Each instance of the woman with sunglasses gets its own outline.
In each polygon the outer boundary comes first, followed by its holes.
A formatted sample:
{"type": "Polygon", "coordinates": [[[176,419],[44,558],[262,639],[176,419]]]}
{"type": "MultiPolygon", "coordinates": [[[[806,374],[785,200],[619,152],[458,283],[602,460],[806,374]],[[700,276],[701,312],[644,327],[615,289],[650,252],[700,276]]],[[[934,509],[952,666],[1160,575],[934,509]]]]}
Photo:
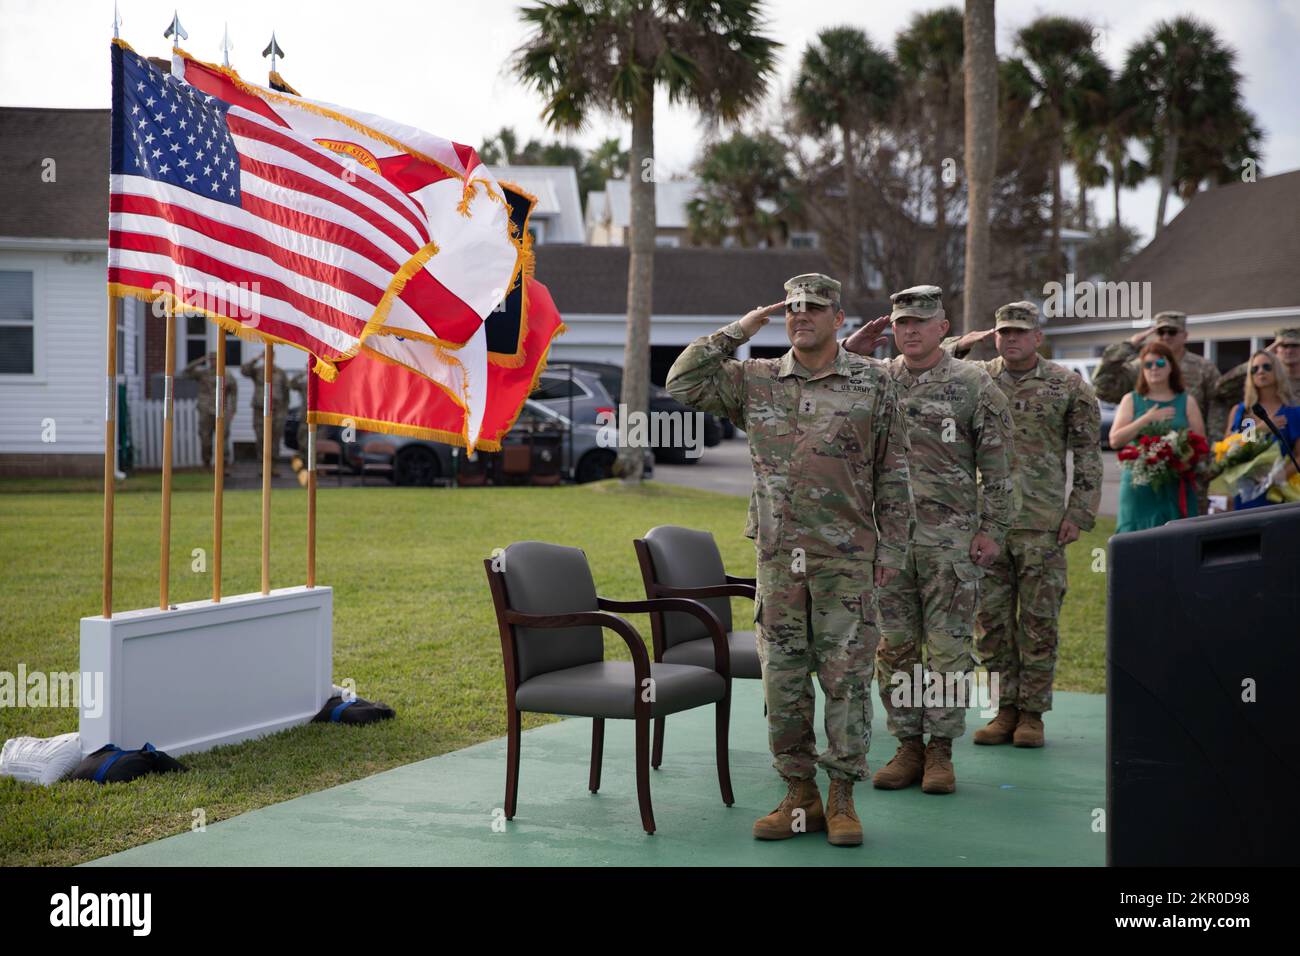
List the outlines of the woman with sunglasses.
{"type": "MultiPolygon", "coordinates": [[[[1204,436],[1205,427],[1202,412],[1195,398],[1185,391],[1179,365],[1169,347],[1162,343],[1153,341],[1144,345],[1139,355],[1139,373],[1135,390],[1124,395],[1118,407],[1109,435],[1110,447],[1120,448],[1134,440],[1141,434],[1187,428],[1204,436]]],[[[1156,491],[1149,486],[1132,484],[1130,469],[1126,467],[1122,472],[1119,497],[1117,533],[1156,527],[1182,517],[1179,505],[1179,488],[1177,483],[1156,491]]],[[[1189,517],[1196,515],[1196,501],[1189,502],[1189,517]]]]}
{"type": "MultiPolygon", "coordinates": [[[[1249,420],[1255,422],[1257,438],[1267,440],[1272,433],[1257,417],[1252,410],[1257,403],[1261,404],[1283,436],[1287,447],[1300,459],[1300,406],[1296,406],[1296,397],[1285,365],[1271,352],[1259,349],[1250,359],[1245,387],[1244,402],[1233,407],[1229,421],[1229,433],[1240,431],[1249,420]]],[[[1238,495],[1233,497],[1232,510],[1266,506],[1270,503],[1266,495],[1262,494],[1244,503],[1238,495]]],[[[1288,462],[1282,479],[1286,479],[1297,472],[1294,465],[1288,462]]]]}

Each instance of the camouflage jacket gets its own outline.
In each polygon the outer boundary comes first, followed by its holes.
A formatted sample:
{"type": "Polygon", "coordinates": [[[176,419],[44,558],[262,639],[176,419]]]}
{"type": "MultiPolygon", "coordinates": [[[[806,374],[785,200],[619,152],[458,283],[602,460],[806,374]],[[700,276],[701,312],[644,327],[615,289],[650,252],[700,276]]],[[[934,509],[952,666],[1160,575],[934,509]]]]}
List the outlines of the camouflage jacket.
{"type": "Polygon", "coordinates": [[[901,569],[904,565],[916,516],[908,470],[908,446],[893,382],[883,364],[840,349],[832,366],[814,376],[796,361],[792,349],[779,359],[734,359],[735,350],[748,338],[737,322],[691,343],[673,364],[667,379],[668,390],[687,406],[726,416],[747,433],[755,477],[756,539],[760,554],[769,555],[801,549],[809,556],[853,558],[901,569]]]}
{"type": "MultiPolygon", "coordinates": [[[[251,406],[256,417],[263,414],[264,370],[263,362],[256,358],[244,363],[241,367],[241,372],[251,380],[253,385],[251,406]]],[[[287,412],[289,405],[290,382],[287,373],[278,364],[273,368],[272,381],[273,415],[280,416],[287,412]]]]}
{"type": "Polygon", "coordinates": [[[943,353],[935,367],[914,373],[900,354],[886,363],[898,387],[910,445],[908,460],[918,522],[913,539],[916,544],[967,550],[975,533],[983,532],[1000,545],[1009,531],[1015,510],[1012,462],[1013,425],[1006,398],[982,369],[943,353]]]}
{"type": "MultiPolygon", "coordinates": [[[[215,389],[217,376],[215,368],[205,363],[197,367],[191,366],[181,372],[181,376],[198,381],[197,400],[197,409],[200,414],[211,415],[215,413],[217,407],[215,389]]],[[[224,402],[225,417],[229,420],[235,414],[238,390],[237,380],[231,368],[227,367],[225,371],[224,402]]]]}
{"type": "MultiPolygon", "coordinates": [[[[1219,371],[1214,363],[1191,351],[1186,351],[1179,363],[1185,390],[1195,398],[1201,410],[1209,436],[1222,436],[1226,423],[1226,416],[1233,403],[1229,402],[1226,406],[1218,398],[1219,371]]],[[[1107,347],[1103,353],[1101,362],[1093,375],[1092,385],[1098,398],[1117,405],[1126,394],[1134,390],[1138,377],[1138,348],[1127,340],[1107,347]]]]}
{"type": "MultiPolygon", "coordinates": [[[[985,369],[1007,398],[1014,424],[1015,469],[1020,507],[1011,527],[1024,530],[1056,531],[1066,517],[1084,531],[1093,528],[1100,500],[1104,469],[1100,452],[1100,411],[1092,387],[1071,370],[1041,357],[1033,369],[1018,378],[1007,370],[1001,357],[986,361],[966,360],[985,369]],[[1073,451],[1073,483],[1066,497],[1066,449],[1073,451]]],[[[948,340],[944,348],[950,348],[953,340],[948,340]]]]}

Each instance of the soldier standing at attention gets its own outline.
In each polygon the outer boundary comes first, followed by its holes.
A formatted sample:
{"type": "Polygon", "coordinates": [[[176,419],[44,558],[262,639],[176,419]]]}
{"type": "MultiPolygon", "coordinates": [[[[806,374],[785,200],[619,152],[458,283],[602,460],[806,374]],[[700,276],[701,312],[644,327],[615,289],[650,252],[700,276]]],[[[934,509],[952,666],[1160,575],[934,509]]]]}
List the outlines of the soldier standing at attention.
{"type": "MultiPolygon", "coordinates": [[[[181,376],[198,381],[197,409],[204,467],[209,469],[213,463],[216,410],[216,352],[211,352],[196,359],[188,364],[182,372],[181,376]]],[[[230,448],[233,416],[235,412],[238,386],[232,370],[227,366],[224,377],[224,438],[228,445],[223,458],[225,475],[229,476],[232,459],[230,448]]]]}
{"type": "Polygon", "coordinates": [[[907,441],[892,380],[883,364],[851,354],[838,345],[834,332],[844,323],[839,282],[820,274],[804,274],[785,282],[786,300],[754,310],[714,334],[694,340],[676,360],[666,380],[669,391],[686,405],[727,416],[747,433],[755,478],[757,577],[756,625],[774,766],[788,786],[780,806],[754,824],[755,838],[780,839],[825,828],[833,845],[860,845],[863,833],[852,798],[853,782],[865,779],[871,723],[870,686],[877,640],[875,589],[886,585],[904,567],[915,514],[907,464],[907,441]],[[734,359],[737,348],[782,311],[792,348],[779,359],[734,359]],[[817,755],[814,728],[813,670],[825,694],[826,751],[817,755]],[[832,785],[825,810],[815,778],[818,764],[827,771],[832,785]]]}
{"type": "Polygon", "coordinates": [[[925,284],[893,294],[892,320],[898,355],[887,363],[899,391],[910,447],[908,462],[916,504],[917,523],[906,567],[879,595],[881,640],[876,676],[890,731],[900,742],[896,755],[873,778],[874,787],[895,791],[920,782],[925,793],[951,794],[956,787],[951,741],[964,734],[967,676],[973,672],[972,643],[980,579],[999,554],[1014,514],[1012,467],[1012,422],[1006,398],[982,368],[954,359],[940,347],[948,328],[939,287],[925,284]],[[940,706],[923,706],[926,688],[917,679],[924,648],[926,681],[942,681],[943,699],[940,706]]]}
{"type": "MultiPolygon", "coordinates": [[[[278,364],[273,368],[272,383],[272,414],[273,418],[272,475],[279,476],[278,457],[279,444],[283,435],[289,400],[289,380],[284,370],[278,364]]],[[[259,466],[263,458],[263,395],[264,391],[263,356],[259,355],[241,365],[241,372],[253,381],[252,409],[259,466]]]]}
{"type": "Polygon", "coordinates": [[[1067,585],[1066,547],[1093,526],[1100,501],[1103,469],[1099,446],[1100,418],[1096,395],[1080,375],[1037,354],[1042,338],[1036,305],[1022,301],[1003,306],[996,311],[995,329],[975,332],[944,344],[956,354],[993,338],[999,357],[980,363],[1008,397],[1015,428],[1016,472],[1021,503],[1004,551],[989,570],[977,622],[976,652],[982,664],[999,676],[999,711],[994,721],[974,734],[974,743],[1042,747],[1044,742],[1042,714],[1050,709],[1059,638],[1058,621],[1067,585]],[[1073,452],[1073,483],[1066,483],[1066,450],[1073,452]]]}
{"type": "MultiPolygon", "coordinates": [[[[1154,335],[1170,348],[1179,364],[1186,391],[1195,398],[1204,415],[1207,430],[1214,436],[1222,436],[1225,427],[1227,411],[1231,406],[1215,401],[1220,373],[1214,363],[1193,352],[1186,351],[1186,314],[1178,311],[1164,311],[1157,314],[1151,327],[1135,334],[1125,341],[1110,346],[1103,352],[1102,359],[1093,376],[1092,385],[1099,399],[1117,404],[1136,387],[1138,375],[1138,355],[1145,342],[1154,335]]],[[[1201,514],[1207,513],[1202,500],[1201,514]]]]}

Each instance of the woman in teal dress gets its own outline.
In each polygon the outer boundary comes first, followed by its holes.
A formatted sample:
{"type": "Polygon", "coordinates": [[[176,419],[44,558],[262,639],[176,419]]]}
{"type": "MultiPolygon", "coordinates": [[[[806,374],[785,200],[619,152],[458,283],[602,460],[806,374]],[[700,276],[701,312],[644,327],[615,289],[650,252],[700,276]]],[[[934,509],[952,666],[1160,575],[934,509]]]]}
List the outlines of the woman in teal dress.
{"type": "MultiPolygon", "coordinates": [[[[1180,369],[1172,351],[1160,341],[1145,345],[1139,356],[1139,375],[1136,389],[1125,396],[1118,407],[1110,433],[1110,447],[1117,449],[1137,440],[1140,435],[1185,428],[1204,436],[1203,417],[1194,397],[1184,390],[1180,369]]],[[[1183,517],[1179,504],[1180,486],[1175,482],[1157,491],[1148,486],[1133,484],[1130,468],[1125,464],[1121,478],[1116,534],[1156,527],[1183,517]]],[[[1188,503],[1187,518],[1196,515],[1196,500],[1193,494],[1188,503]]]]}

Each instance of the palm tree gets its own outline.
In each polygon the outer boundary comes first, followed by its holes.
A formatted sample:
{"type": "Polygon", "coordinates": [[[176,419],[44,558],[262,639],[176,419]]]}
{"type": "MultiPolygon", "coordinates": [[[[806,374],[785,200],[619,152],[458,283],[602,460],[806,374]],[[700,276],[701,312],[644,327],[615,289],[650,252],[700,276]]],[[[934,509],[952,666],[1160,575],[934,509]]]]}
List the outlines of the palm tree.
{"type": "MultiPolygon", "coordinates": [[[[1252,138],[1257,148],[1258,136],[1252,137],[1253,119],[1241,104],[1240,89],[1241,76],[1235,67],[1236,53],[1220,41],[1212,27],[1192,17],[1185,16],[1158,23],[1151,32],[1128,51],[1123,72],[1124,79],[1140,96],[1139,122],[1145,129],[1151,168],[1155,169],[1158,161],[1160,188],[1156,224],[1157,235],[1164,227],[1168,196],[1175,184],[1175,174],[1185,150],[1219,152],[1238,146],[1249,148],[1252,138]]],[[[1237,157],[1238,171],[1240,159],[1256,154],[1246,152],[1237,157]]]]}
{"type": "Polygon", "coordinates": [[[862,275],[862,253],[856,193],[857,165],[853,139],[855,133],[865,134],[872,125],[885,122],[898,95],[899,85],[897,68],[887,53],[881,50],[859,29],[847,26],[823,29],[805,51],[794,84],[792,100],[804,131],[820,137],[838,128],[842,142],[848,270],[847,283],[849,297],[860,295],[866,290],[862,275]]]}
{"type": "Polygon", "coordinates": [[[902,109],[914,119],[918,113],[924,132],[921,153],[928,158],[933,177],[933,198],[935,218],[935,248],[941,251],[947,248],[948,217],[944,162],[955,159],[955,130],[963,124],[963,79],[964,31],[963,14],[956,6],[915,14],[907,27],[896,36],[895,57],[903,83],[902,109]]]}
{"type": "Polygon", "coordinates": [[[1100,125],[1101,150],[1107,165],[1107,178],[1112,190],[1114,219],[1113,228],[1118,234],[1122,227],[1120,208],[1121,190],[1139,185],[1148,174],[1146,167],[1129,155],[1128,144],[1137,132],[1136,119],[1141,96],[1121,74],[1113,78],[1105,108],[1105,115],[1100,125]]]}
{"type": "Polygon", "coordinates": [[[495,134],[487,138],[478,152],[481,161],[487,165],[512,164],[517,161],[519,147],[517,133],[510,127],[503,127],[495,134]]]}
{"type": "Polygon", "coordinates": [[[688,203],[689,224],[693,240],[715,244],[730,236],[742,247],[776,244],[784,230],[785,216],[793,202],[791,188],[793,175],[789,167],[784,144],[770,133],[762,132],[752,135],[739,131],[728,138],[708,146],[696,166],[696,174],[700,182],[701,196],[688,203]]]}
{"type": "MultiPolygon", "coordinates": [[[[534,28],[513,56],[515,74],[545,98],[543,117],[552,128],[579,130],[595,111],[630,119],[632,130],[628,172],[631,206],[627,323],[622,400],[627,409],[641,413],[647,410],[655,227],[653,146],[655,90],[663,86],[670,101],[694,104],[706,120],[733,122],[762,98],[775,68],[778,42],[762,34],[761,0],[547,0],[521,10],[521,18],[534,28]]],[[[645,450],[620,448],[616,470],[626,483],[639,483],[645,450]]]]}
{"type": "Polygon", "coordinates": [[[967,332],[990,325],[992,316],[989,287],[991,199],[997,160],[997,137],[999,114],[999,91],[994,0],[966,0],[963,24],[965,124],[964,135],[967,194],[967,219],[963,292],[963,321],[960,331],[967,332]]]}
{"type": "Polygon", "coordinates": [[[1060,238],[1063,214],[1062,175],[1068,142],[1073,130],[1089,127],[1103,111],[1107,93],[1108,72],[1093,47],[1095,30],[1088,21],[1058,16],[1044,16],[1032,22],[1017,33],[1016,44],[1020,55],[1010,60],[1006,73],[1013,97],[1028,102],[1040,130],[1052,152],[1052,213],[1047,268],[1052,275],[1064,272],[1060,238]]]}

